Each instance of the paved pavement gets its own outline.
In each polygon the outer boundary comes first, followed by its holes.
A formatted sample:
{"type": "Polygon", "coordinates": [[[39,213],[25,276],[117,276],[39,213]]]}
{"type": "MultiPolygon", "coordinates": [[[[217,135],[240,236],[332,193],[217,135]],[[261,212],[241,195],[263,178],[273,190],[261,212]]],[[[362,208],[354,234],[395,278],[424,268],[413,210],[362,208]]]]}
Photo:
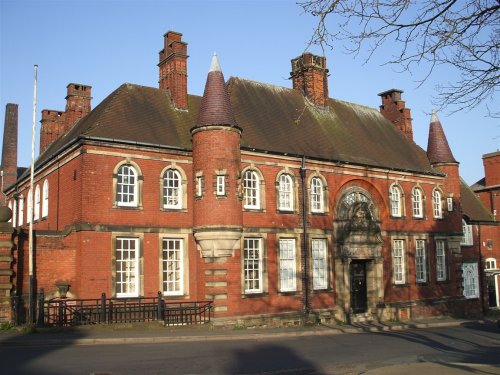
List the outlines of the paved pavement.
{"type": "MultiPolygon", "coordinates": [[[[480,320],[465,320],[445,318],[402,322],[392,322],[343,325],[324,325],[270,328],[241,329],[217,327],[207,325],[184,327],[164,327],[157,322],[113,325],[87,326],[68,329],[48,329],[40,328],[29,332],[17,329],[0,332],[0,348],[5,345],[14,346],[67,345],[91,345],[142,344],[161,343],[185,341],[236,340],[273,339],[280,337],[295,337],[317,335],[333,335],[350,333],[398,331],[408,329],[447,327],[459,326],[463,324],[485,322],[480,320]]],[[[395,365],[376,369],[365,372],[366,375],[409,375],[436,374],[440,375],[483,374],[500,374],[500,368],[489,365],[456,363],[422,362],[395,365]]]]}

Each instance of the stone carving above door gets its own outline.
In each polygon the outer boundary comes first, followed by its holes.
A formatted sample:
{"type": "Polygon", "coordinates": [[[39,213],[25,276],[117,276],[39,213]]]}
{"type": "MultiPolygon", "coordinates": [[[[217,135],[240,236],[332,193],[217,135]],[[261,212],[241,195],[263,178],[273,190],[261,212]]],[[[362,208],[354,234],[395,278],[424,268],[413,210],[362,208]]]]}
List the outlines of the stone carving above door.
{"type": "Polygon", "coordinates": [[[382,240],[380,228],[380,222],[377,217],[377,209],[368,193],[360,189],[351,189],[342,198],[338,211],[338,217],[335,221],[337,241],[339,245],[340,256],[344,259],[380,259],[382,254],[382,240]]]}

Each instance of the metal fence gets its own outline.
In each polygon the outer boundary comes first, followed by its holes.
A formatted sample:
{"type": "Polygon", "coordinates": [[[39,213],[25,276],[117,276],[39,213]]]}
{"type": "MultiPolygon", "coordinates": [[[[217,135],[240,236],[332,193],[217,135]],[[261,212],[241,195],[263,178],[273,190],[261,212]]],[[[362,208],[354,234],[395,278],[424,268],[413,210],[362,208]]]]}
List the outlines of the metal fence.
{"type": "MultiPolygon", "coordinates": [[[[72,326],[98,324],[129,323],[155,321],[164,321],[166,325],[186,325],[210,323],[213,307],[212,301],[176,302],[165,302],[160,293],[155,297],[119,298],[107,298],[104,293],[98,299],[71,299],[61,298],[46,300],[42,289],[37,297],[36,310],[34,314],[37,326],[72,326]]],[[[15,324],[27,324],[26,304],[25,299],[20,297],[13,300],[14,315],[16,316],[15,324]]]]}

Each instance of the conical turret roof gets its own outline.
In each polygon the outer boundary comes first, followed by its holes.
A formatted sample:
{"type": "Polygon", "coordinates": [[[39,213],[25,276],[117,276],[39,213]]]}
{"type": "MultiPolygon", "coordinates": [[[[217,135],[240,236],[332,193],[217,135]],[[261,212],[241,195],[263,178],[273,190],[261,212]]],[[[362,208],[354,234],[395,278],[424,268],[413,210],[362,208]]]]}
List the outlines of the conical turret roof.
{"type": "Polygon", "coordinates": [[[428,158],[431,164],[440,163],[457,163],[452,153],[450,148],[442,126],[440,121],[435,111],[433,111],[430,122],[428,142],[427,151],[428,158]]]}
{"type": "Polygon", "coordinates": [[[214,54],[208,75],[202,100],[198,119],[197,126],[215,125],[236,126],[236,123],[230,102],[222,71],[216,54],[214,54]]]}

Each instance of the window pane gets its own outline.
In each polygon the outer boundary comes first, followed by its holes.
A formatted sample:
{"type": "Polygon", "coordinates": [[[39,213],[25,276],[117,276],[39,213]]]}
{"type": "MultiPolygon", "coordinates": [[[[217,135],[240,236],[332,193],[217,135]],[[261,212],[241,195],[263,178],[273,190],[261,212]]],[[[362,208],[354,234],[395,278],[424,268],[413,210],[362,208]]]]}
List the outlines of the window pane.
{"type": "Polygon", "coordinates": [[[116,291],[118,297],[138,296],[138,287],[137,283],[138,277],[138,238],[134,238],[116,237],[116,253],[115,257],[116,261],[116,291]]]}
{"type": "Polygon", "coordinates": [[[262,259],[260,245],[261,247],[261,239],[246,238],[244,242],[243,258],[245,293],[255,293],[262,292],[262,259]]]}
{"type": "Polygon", "coordinates": [[[442,240],[437,240],[436,243],[436,268],[437,280],[440,281],[446,280],[446,267],[445,246],[445,242],[442,240]]]}
{"type": "Polygon", "coordinates": [[[163,201],[164,207],[169,208],[181,208],[182,186],[180,172],[170,169],[164,173],[163,184],[163,201]]]}
{"type": "Polygon", "coordinates": [[[279,177],[278,198],[278,208],[282,210],[293,210],[293,185],[291,176],[284,174],[279,177]]]}
{"type": "Polygon", "coordinates": [[[137,186],[136,188],[137,181],[135,169],[131,166],[127,165],[124,165],[119,168],[117,176],[117,204],[125,206],[132,206],[136,205],[137,198],[136,195],[137,186]]]}
{"type": "Polygon", "coordinates": [[[394,240],[393,245],[393,272],[394,282],[397,284],[405,284],[405,276],[404,253],[404,244],[403,240],[394,240]]]}
{"type": "Polygon", "coordinates": [[[417,240],[416,243],[415,256],[416,278],[416,282],[427,282],[426,265],[426,259],[425,240],[417,240]]]}
{"type": "Polygon", "coordinates": [[[314,212],[322,212],[323,210],[323,185],[321,180],[317,177],[316,177],[312,179],[311,184],[311,210],[314,212]]]}
{"type": "Polygon", "coordinates": [[[423,217],[422,200],[422,192],[419,188],[415,188],[413,191],[412,199],[413,205],[413,216],[419,218],[423,217]]]}
{"type": "Polygon", "coordinates": [[[165,295],[180,295],[184,293],[183,288],[184,271],[183,260],[183,239],[164,239],[163,242],[163,291],[165,295]]]}
{"type": "Polygon", "coordinates": [[[280,263],[280,291],[296,291],[296,271],[295,248],[295,239],[280,239],[279,243],[280,263]]]}
{"type": "Polygon", "coordinates": [[[392,216],[396,217],[400,217],[401,215],[401,194],[400,189],[396,186],[392,186],[391,189],[391,195],[390,193],[391,201],[391,212],[392,216]]]}
{"type": "Polygon", "coordinates": [[[479,286],[478,271],[478,267],[477,263],[465,263],[462,265],[463,279],[463,295],[467,298],[479,298],[479,286]]]}
{"type": "Polygon", "coordinates": [[[327,248],[325,239],[312,239],[312,254],[313,282],[313,290],[323,289],[327,289],[327,265],[326,248],[327,248]]]}
{"type": "Polygon", "coordinates": [[[259,179],[255,171],[246,171],[244,177],[243,182],[244,204],[244,208],[259,208],[259,179]]]}

